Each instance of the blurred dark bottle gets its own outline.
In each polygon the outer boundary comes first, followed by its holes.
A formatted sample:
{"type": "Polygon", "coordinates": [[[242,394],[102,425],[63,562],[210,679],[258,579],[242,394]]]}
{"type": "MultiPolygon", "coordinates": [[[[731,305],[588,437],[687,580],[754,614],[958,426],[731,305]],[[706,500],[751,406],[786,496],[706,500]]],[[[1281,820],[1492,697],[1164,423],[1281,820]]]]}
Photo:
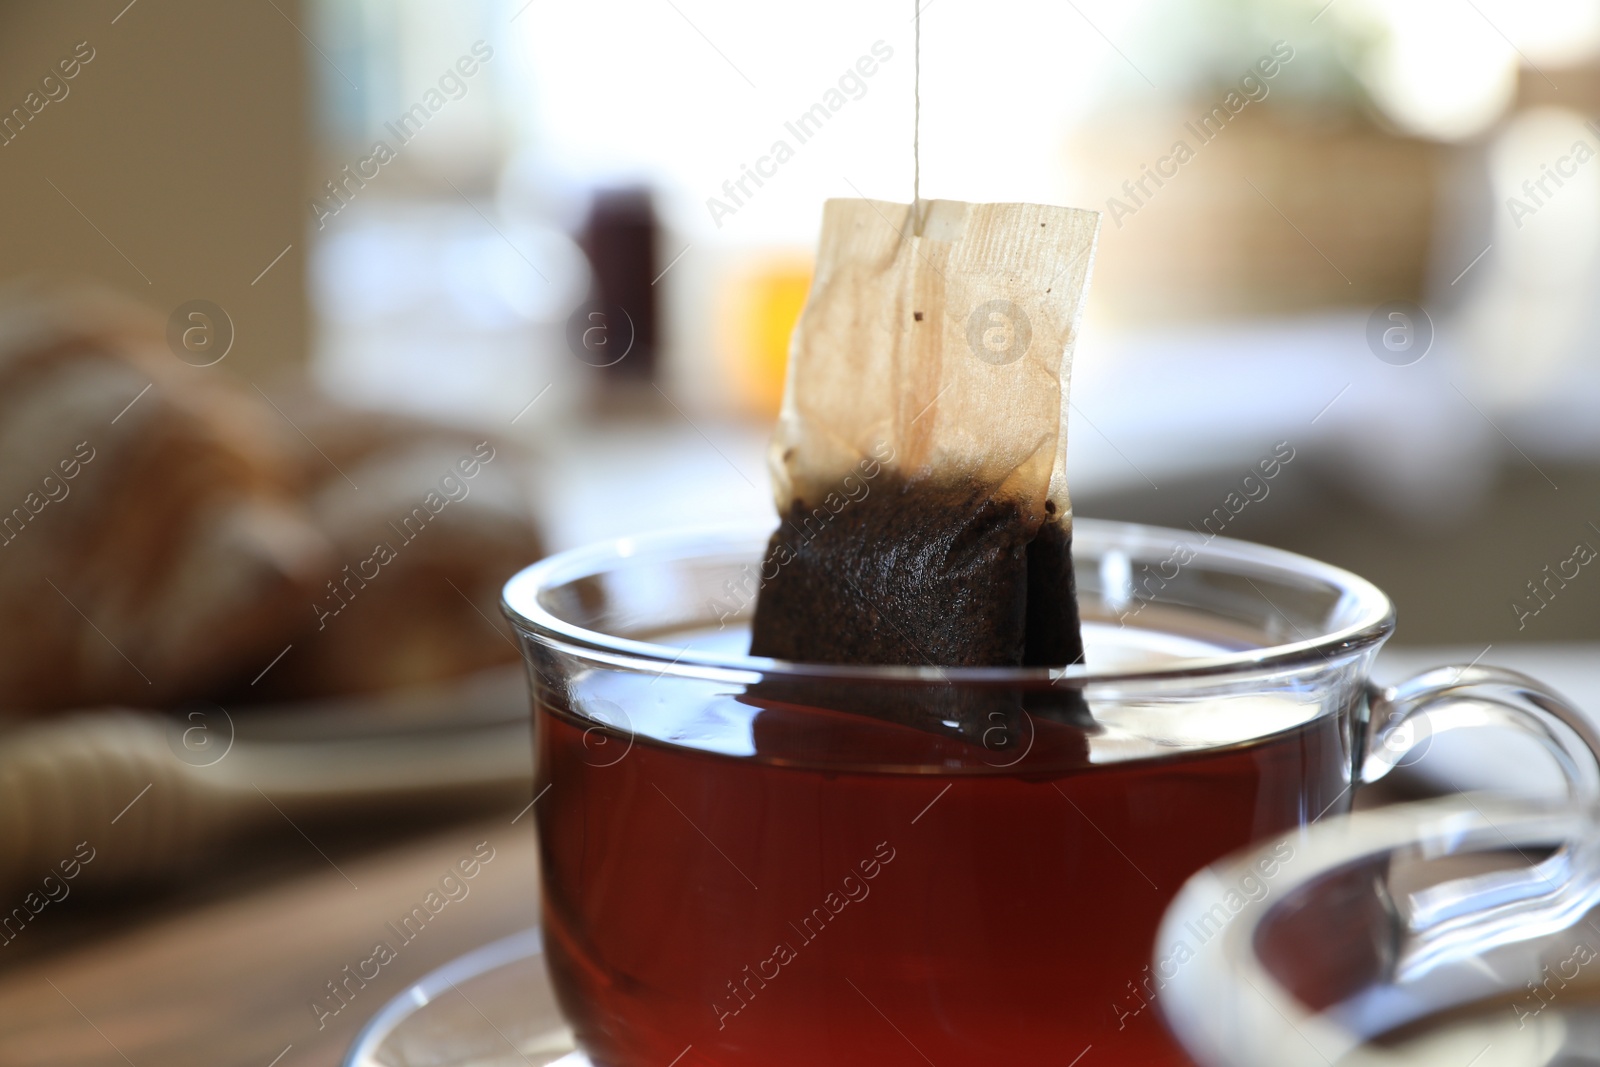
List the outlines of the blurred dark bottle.
{"type": "Polygon", "coordinates": [[[655,281],[658,272],[657,253],[659,226],[652,195],[646,187],[597,190],[578,241],[589,258],[593,273],[591,304],[603,307],[612,345],[631,343],[616,361],[605,366],[601,388],[601,397],[632,391],[655,380],[657,371],[659,306],[655,281]]]}

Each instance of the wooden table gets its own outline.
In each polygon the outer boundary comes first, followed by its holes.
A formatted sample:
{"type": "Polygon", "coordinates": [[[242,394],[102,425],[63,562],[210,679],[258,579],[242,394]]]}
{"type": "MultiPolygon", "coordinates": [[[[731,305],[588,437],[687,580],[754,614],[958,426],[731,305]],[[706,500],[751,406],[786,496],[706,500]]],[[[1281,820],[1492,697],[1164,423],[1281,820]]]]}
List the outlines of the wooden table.
{"type": "Polygon", "coordinates": [[[0,976],[0,1067],[334,1067],[362,1025],[383,1003],[430,970],[470,949],[536,922],[536,863],[532,819],[507,812],[429,829],[425,837],[373,847],[358,832],[318,844],[328,855],[326,862],[298,837],[259,844],[251,855],[218,856],[217,863],[234,865],[144,899],[98,906],[86,901],[75,911],[45,912],[2,952],[0,976]],[[472,857],[475,848],[494,857],[426,922],[405,944],[386,924],[398,924],[458,861],[472,857]],[[335,1014],[321,1014],[312,1003],[338,1006],[326,986],[369,958],[379,940],[398,946],[397,957],[362,987],[350,982],[349,1001],[335,1014]]]}

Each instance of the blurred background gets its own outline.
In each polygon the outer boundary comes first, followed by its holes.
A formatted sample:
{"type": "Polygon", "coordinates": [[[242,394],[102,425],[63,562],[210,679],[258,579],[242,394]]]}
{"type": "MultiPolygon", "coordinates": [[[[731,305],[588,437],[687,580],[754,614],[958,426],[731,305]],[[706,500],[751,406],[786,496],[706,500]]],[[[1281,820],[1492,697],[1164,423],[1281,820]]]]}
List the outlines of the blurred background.
{"type": "MultiPolygon", "coordinates": [[[[155,883],[138,906],[93,904],[4,940],[0,966],[67,950],[346,857],[379,864],[374,843],[444,833],[492,809],[502,830],[528,801],[522,681],[496,596],[506,575],[546,551],[658,527],[772,515],[764,455],[825,198],[912,196],[913,4],[818,2],[799,9],[693,0],[559,4],[544,0],[114,0],[64,4],[0,2],[0,385],[2,705],[14,731],[0,747],[0,828],[13,837],[0,885],[20,900],[59,845],[37,828],[43,810],[150,823],[87,868],[115,885],[155,883]],[[436,768],[464,722],[480,732],[447,772],[436,768]],[[170,811],[203,810],[187,833],[167,834],[170,811]]],[[[1527,664],[1600,698],[1581,666],[1600,637],[1600,578],[1586,573],[1600,543],[1600,369],[1594,346],[1600,270],[1600,3],[1595,0],[997,0],[925,0],[921,18],[921,189],[924,197],[1070,204],[1106,213],[1072,383],[1070,471],[1077,514],[1197,529],[1225,508],[1226,533],[1322,557],[1371,577],[1399,603],[1396,665],[1450,651],[1527,664]],[[1263,498],[1233,506],[1246,473],[1285,442],[1294,454],[1263,498]]],[[[25,972],[7,988],[41,1020],[20,1062],[88,1062],[108,1052],[90,1032],[69,1056],[51,1026],[81,1025],[56,995],[25,972]]]]}
{"type": "MultiPolygon", "coordinates": [[[[552,547],[663,524],[758,512],[767,505],[760,448],[780,394],[788,331],[803,299],[822,200],[832,196],[910,197],[911,11],[883,4],[816,6],[806,15],[660,3],[587,5],[277,0],[222,10],[173,2],[104,19],[45,5],[6,6],[6,100],[17,106],[81,39],[96,53],[59,102],[4,128],[7,273],[96,278],[165,316],[190,299],[224,307],[238,339],[213,376],[306,383],[344,405],[490,429],[541,450],[545,525],[552,547]],[[839,107],[803,144],[794,123],[817,103],[839,107]]],[[[1595,153],[1600,6],[1584,2],[1227,0],[1003,5],[979,18],[957,5],[924,14],[922,191],[938,198],[1062,202],[1107,212],[1074,384],[1073,480],[1080,513],[1197,525],[1257,456],[1288,439],[1301,458],[1273,502],[1239,515],[1235,531],[1353,565],[1391,590],[1402,605],[1401,641],[1520,639],[1535,623],[1512,610],[1544,565],[1567,559],[1588,530],[1597,374],[1588,352],[1600,199],[1595,153]],[[1424,309],[1411,351],[1374,356],[1366,334],[1375,311],[1396,300],[1424,309]]],[[[1537,638],[1596,636],[1595,598],[1567,595],[1537,615],[1537,638]]]]}
{"type": "MultiPolygon", "coordinates": [[[[278,0],[225,12],[171,3],[96,26],[83,12],[12,4],[4,44],[15,104],[85,38],[97,57],[5,146],[7,271],[94,277],[162,313],[200,297],[227,309],[239,338],[215,374],[303,381],[347,405],[487,428],[546,449],[555,480],[543,518],[555,544],[763,507],[761,441],[778,403],[788,331],[803,299],[822,200],[832,196],[909,197],[912,57],[909,11],[880,4],[815,7],[808,16],[704,6],[385,2],[278,0]],[[790,128],[831,91],[843,105],[803,144],[790,128]],[[622,310],[608,352],[598,330],[572,316],[590,303],[622,310]],[[634,489],[620,510],[610,484],[585,489],[596,463],[634,489]]],[[[1107,212],[1075,379],[1072,459],[1080,513],[1191,525],[1210,511],[1238,469],[1286,438],[1303,458],[1279,501],[1239,516],[1239,532],[1356,565],[1397,594],[1408,641],[1513,639],[1526,582],[1585,535],[1596,379],[1587,347],[1600,196],[1595,130],[1600,7],[1579,0],[1515,3],[1234,0],[1146,3],[1000,6],[980,20],[957,7],[924,15],[922,174],[927,196],[1075,204],[1107,212]],[[1378,359],[1365,339],[1371,313],[1393,300],[1423,307],[1429,348],[1378,359]],[[1472,590],[1455,578],[1468,563],[1483,580],[1472,590]]],[[[1594,599],[1574,596],[1538,615],[1539,637],[1596,635],[1594,599]]]]}

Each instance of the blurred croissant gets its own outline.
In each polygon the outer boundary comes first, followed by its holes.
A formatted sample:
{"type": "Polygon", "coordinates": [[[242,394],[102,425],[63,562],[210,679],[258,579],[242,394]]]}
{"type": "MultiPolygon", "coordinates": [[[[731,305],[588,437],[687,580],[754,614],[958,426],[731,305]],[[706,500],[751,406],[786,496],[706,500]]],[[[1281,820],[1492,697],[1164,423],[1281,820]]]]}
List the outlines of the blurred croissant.
{"type": "Polygon", "coordinates": [[[406,419],[356,414],[318,400],[243,386],[219,367],[191,367],[168,351],[159,316],[101,291],[31,282],[0,291],[0,709],[27,711],[106,703],[165,707],[200,698],[292,697],[360,691],[431,680],[516,657],[504,636],[489,632],[502,580],[541,553],[525,496],[522,460],[501,444],[406,419]],[[427,530],[404,544],[356,598],[328,600],[351,566],[371,558],[377,535],[421,503],[427,530]],[[423,503],[450,471],[465,488],[436,513],[423,503]],[[468,481],[457,464],[480,441],[496,456],[468,481]]]}

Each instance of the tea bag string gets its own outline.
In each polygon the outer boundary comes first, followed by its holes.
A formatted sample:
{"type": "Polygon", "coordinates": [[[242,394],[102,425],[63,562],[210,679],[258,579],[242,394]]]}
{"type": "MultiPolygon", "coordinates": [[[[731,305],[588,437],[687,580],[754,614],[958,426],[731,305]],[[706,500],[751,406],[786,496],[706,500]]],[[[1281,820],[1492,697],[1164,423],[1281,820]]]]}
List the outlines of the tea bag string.
{"type": "Polygon", "coordinates": [[[914,234],[920,236],[922,229],[920,194],[920,17],[923,0],[914,0],[914,109],[913,132],[913,182],[912,225],[914,234]]]}

